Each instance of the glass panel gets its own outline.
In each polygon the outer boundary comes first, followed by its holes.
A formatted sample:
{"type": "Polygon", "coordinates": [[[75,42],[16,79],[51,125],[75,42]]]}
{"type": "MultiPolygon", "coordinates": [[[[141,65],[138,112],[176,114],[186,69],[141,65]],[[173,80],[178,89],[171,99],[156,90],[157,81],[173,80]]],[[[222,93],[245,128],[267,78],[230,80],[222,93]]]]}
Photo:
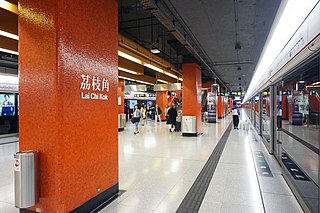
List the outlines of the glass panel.
{"type": "Polygon", "coordinates": [[[275,106],[276,120],[276,134],[274,144],[274,154],[278,160],[281,159],[281,147],[279,137],[280,139],[280,133],[282,126],[282,120],[287,114],[286,109],[286,105],[285,101],[282,96],[282,88],[279,84],[277,87],[276,94],[276,98],[275,102],[276,108],[275,106]]]}
{"type": "Polygon", "coordinates": [[[260,132],[260,109],[259,96],[257,96],[259,95],[255,96],[254,105],[255,103],[254,110],[254,125],[257,131],[260,132]]]}
{"type": "Polygon", "coordinates": [[[270,130],[271,129],[270,122],[270,92],[271,91],[267,90],[263,92],[262,109],[262,136],[269,144],[270,142],[270,137],[271,139],[270,130]]]}
{"type": "Polygon", "coordinates": [[[280,116],[283,120],[279,125],[283,127],[278,133],[278,140],[281,141],[281,162],[283,171],[288,177],[293,186],[302,198],[304,202],[312,212],[320,212],[319,205],[319,154],[320,132],[319,124],[320,102],[319,93],[320,91],[319,65],[313,70],[309,70],[302,76],[303,71],[291,76],[287,81],[284,81],[282,86],[277,89],[281,92],[277,98],[277,109],[282,108],[281,114],[277,112],[277,117],[280,116]]]}

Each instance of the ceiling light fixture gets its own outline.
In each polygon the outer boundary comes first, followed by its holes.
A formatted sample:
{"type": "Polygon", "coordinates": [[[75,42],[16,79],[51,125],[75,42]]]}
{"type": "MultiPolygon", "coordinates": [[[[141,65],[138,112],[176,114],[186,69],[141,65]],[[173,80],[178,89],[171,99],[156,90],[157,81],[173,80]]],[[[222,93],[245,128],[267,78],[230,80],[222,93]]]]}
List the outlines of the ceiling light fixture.
{"type": "Polygon", "coordinates": [[[118,56],[120,56],[124,58],[139,64],[143,64],[143,62],[141,60],[134,57],[119,50],[118,51],[118,56]]]}
{"type": "Polygon", "coordinates": [[[0,8],[2,8],[13,13],[18,14],[18,9],[17,5],[11,3],[4,0],[0,0],[0,8]]]}
{"type": "Polygon", "coordinates": [[[320,84],[320,82],[316,82],[312,84],[313,86],[316,85],[320,84]]]}
{"type": "Polygon", "coordinates": [[[176,79],[177,79],[179,78],[175,75],[171,73],[165,71],[164,74],[166,74],[166,75],[176,79]]]}
{"type": "Polygon", "coordinates": [[[2,36],[16,40],[19,40],[19,36],[18,36],[14,34],[10,33],[0,30],[0,36],[2,36]]]}
{"type": "Polygon", "coordinates": [[[118,71],[119,70],[133,74],[137,75],[140,73],[130,70],[120,67],[118,67],[118,71]]]}
{"type": "Polygon", "coordinates": [[[161,69],[153,65],[145,63],[144,65],[143,63],[144,66],[156,71],[161,72],[159,73],[163,73],[165,72],[161,69]]]}
{"type": "Polygon", "coordinates": [[[147,82],[134,79],[121,76],[118,76],[118,78],[131,81],[145,84],[150,85],[154,85],[154,84],[147,82]]]}
{"type": "Polygon", "coordinates": [[[160,52],[160,50],[156,48],[154,48],[150,50],[153,54],[159,54],[160,52]]]}
{"type": "Polygon", "coordinates": [[[169,82],[159,79],[156,80],[159,82],[161,82],[167,84],[169,82]]]}
{"type": "MultiPolygon", "coordinates": [[[[153,65],[148,63],[146,63],[141,60],[130,55],[119,50],[118,51],[118,56],[119,56],[134,62],[140,64],[153,70],[164,74],[171,77],[179,80],[182,81],[182,78],[177,78],[179,77],[169,72],[164,71],[164,70],[153,65]]],[[[130,70],[128,71],[132,71],[129,73],[135,72],[130,70]]],[[[132,73],[135,74],[139,74],[137,73],[132,73]]],[[[124,71],[126,70],[121,70],[124,71]]],[[[127,70],[126,72],[128,72],[127,70]]]]}
{"type": "Polygon", "coordinates": [[[0,48],[1,53],[2,52],[11,53],[9,54],[19,55],[19,53],[15,51],[9,50],[4,48],[0,48]]]}

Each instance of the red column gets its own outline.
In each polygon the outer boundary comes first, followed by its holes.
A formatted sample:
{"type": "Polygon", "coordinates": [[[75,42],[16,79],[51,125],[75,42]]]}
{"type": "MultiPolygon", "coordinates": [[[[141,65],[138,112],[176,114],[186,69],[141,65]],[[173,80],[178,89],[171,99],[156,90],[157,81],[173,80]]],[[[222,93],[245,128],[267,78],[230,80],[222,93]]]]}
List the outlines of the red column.
{"type": "Polygon", "coordinates": [[[165,108],[168,102],[168,100],[167,96],[168,92],[166,91],[157,91],[156,94],[156,104],[160,107],[162,111],[161,120],[165,120],[166,119],[165,114],[165,108]]]}
{"type": "MultiPolygon", "coordinates": [[[[223,96],[218,96],[217,99],[217,114],[219,119],[224,118],[226,114],[226,108],[225,97],[223,96]]],[[[225,91],[221,88],[220,87],[220,92],[224,92],[225,91]]]]}
{"type": "Polygon", "coordinates": [[[183,64],[182,68],[183,70],[183,86],[182,105],[183,116],[196,116],[197,118],[197,133],[201,133],[201,86],[202,88],[201,81],[201,72],[200,67],[196,64],[183,64]]]}
{"type": "Polygon", "coordinates": [[[60,213],[69,212],[79,207],[78,212],[85,212],[80,206],[90,199],[96,199],[104,195],[104,199],[118,191],[118,146],[117,111],[118,64],[117,57],[118,43],[117,14],[118,10],[117,1],[113,0],[108,1],[102,0],[93,1],[83,0],[68,1],[54,0],[41,1],[37,0],[19,0],[19,78],[20,117],[19,122],[19,151],[34,150],[39,151],[39,178],[40,198],[38,203],[31,210],[60,213]]]}
{"type": "Polygon", "coordinates": [[[124,112],[124,80],[122,79],[118,79],[118,102],[120,101],[120,104],[118,103],[118,112],[119,114],[123,114],[124,112]]]}
{"type": "Polygon", "coordinates": [[[233,103],[230,97],[228,98],[229,108],[230,113],[232,111],[232,107],[233,103]]]}
{"type": "Polygon", "coordinates": [[[287,107],[287,96],[282,96],[282,118],[288,120],[287,109],[288,105],[287,107]]]}
{"type": "Polygon", "coordinates": [[[218,96],[217,106],[217,110],[218,118],[220,119],[225,117],[225,107],[224,100],[224,96],[218,96]]]}

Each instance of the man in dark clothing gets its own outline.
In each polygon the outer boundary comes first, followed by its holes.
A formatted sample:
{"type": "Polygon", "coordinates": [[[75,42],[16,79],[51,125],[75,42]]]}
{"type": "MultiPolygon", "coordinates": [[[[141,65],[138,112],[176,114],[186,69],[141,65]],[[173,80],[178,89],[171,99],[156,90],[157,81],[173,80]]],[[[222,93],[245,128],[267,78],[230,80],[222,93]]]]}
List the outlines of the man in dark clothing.
{"type": "Polygon", "coordinates": [[[176,110],[174,105],[172,105],[168,111],[168,115],[169,115],[167,122],[167,124],[171,124],[171,128],[170,126],[169,130],[171,132],[175,130],[176,120],[177,114],[177,110],[176,110]]]}
{"type": "Polygon", "coordinates": [[[127,104],[125,104],[124,108],[124,112],[126,115],[126,122],[128,122],[129,106],[128,108],[127,104]]]}
{"type": "Polygon", "coordinates": [[[240,111],[235,101],[233,102],[232,111],[233,119],[234,129],[239,129],[238,127],[239,123],[239,119],[240,111]]]}

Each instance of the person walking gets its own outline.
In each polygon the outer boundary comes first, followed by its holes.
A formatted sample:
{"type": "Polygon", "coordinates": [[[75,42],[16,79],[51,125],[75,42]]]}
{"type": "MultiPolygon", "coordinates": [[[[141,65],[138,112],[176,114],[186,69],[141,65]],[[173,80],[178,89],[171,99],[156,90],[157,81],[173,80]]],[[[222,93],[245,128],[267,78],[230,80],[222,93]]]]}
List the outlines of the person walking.
{"type": "Polygon", "coordinates": [[[143,127],[144,125],[144,124],[146,117],[146,106],[144,105],[142,106],[140,112],[141,110],[141,123],[143,127]]]}
{"type": "Polygon", "coordinates": [[[239,129],[238,127],[239,123],[239,119],[240,111],[235,101],[233,103],[232,109],[233,121],[234,129],[239,129]]]}
{"type": "Polygon", "coordinates": [[[169,105],[166,105],[165,110],[166,121],[168,121],[169,114],[168,113],[169,108],[170,109],[169,105]]]}
{"type": "Polygon", "coordinates": [[[129,116],[129,108],[125,102],[124,111],[124,112],[126,116],[126,122],[128,122],[129,116]]]}
{"type": "Polygon", "coordinates": [[[176,121],[177,115],[177,111],[174,105],[171,105],[171,106],[168,111],[168,117],[167,124],[171,125],[169,129],[170,132],[175,131],[176,121]]]}
{"type": "Polygon", "coordinates": [[[156,104],[155,111],[155,122],[156,124],[159,120],[160,125],[162,123],[161,118],[162,111],[160,107],[156,104]]]}
{"type": "Polygon", "coordinates": [[[138,107],[138,105],[135,105],[133,114],[133,118],[135,126],[135,129],[134,134],[138,134],[139,132],[138,128],[141,116],[141,112],[138,107]]]}

